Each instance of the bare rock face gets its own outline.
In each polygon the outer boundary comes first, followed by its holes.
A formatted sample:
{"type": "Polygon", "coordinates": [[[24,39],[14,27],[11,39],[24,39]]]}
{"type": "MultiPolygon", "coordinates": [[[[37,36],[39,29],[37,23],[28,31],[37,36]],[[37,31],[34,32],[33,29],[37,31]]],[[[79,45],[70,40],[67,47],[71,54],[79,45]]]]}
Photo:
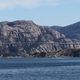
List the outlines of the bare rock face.
{"type": "Polygon", "coordinates": [[[54,51],[58,51],[63,49],[67,49],[80,48],[79,42],[75,40],[69,39],[71,38],[65,38],[67,37],[63,34],[57,31],[56,30],[49,27],[40,26],[36,24],[32,21],[31,21],[17,20],[19,21],[9,22],[0,22],[0,55],[5,57],[8,56],[22,56],[24,57],[29,56],[29,55],[37,52],[38,53],[42,52],[43,54],[44,52],[48,54],[49,53],[53,53],[54,51]]]}

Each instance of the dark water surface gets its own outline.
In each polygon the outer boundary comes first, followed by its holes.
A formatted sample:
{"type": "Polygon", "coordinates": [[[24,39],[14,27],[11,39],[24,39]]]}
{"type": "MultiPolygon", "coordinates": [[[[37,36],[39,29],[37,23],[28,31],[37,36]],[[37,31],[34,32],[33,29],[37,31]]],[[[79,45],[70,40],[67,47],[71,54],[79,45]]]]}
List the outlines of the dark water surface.
{"type": "Polygon", "coordinates": [[[0,80],[80,80],[80,59],[78,58],[65,58],[67,59],[61,58],[56,59],[52,58],[54,59],[50,58],[32,58],[28,59],[30,58],[26,59],[21,58],[17,59],[16,58],[14,59],[0,59],[0,80]]]}

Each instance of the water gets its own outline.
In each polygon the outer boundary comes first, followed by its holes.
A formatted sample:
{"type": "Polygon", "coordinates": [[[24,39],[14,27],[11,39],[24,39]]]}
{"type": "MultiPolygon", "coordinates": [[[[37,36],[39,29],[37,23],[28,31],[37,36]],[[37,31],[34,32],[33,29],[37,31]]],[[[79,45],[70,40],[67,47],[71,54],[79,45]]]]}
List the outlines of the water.
{"type": "Polygon", "coordinates": [[[72,58],[74,59],[57,59],[43,58],[45,59],[39,58],[34,58],[30,59],[0,59],[0,80],[80,80],[80,60],[78,59],[72,58]]]}

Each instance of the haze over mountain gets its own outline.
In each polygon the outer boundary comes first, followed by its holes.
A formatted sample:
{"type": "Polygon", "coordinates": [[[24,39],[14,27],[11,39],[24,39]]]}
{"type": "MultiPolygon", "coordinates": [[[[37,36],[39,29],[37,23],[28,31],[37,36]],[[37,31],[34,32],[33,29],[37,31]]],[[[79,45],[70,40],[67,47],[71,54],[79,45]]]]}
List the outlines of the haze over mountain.
{"type": "Polygon", "coordinates": [[[80,41],[79,43],[80,37],[80,32],[79,30],[80,24],[79,22],[65,27],[49,27],[41,26],[36,24],[32,21],[19,20],[11,22],[6,21],[4,22],[0,22],[0,55],[3,56],[22,56],[26,57],[27,56],[35,54],[33,53],[38,53],[39,56],[41,52],[42,53],[42,54],[41,55],[43,56],[45,55],[42,55],[43,54],[46,53],[46,56],[52,55],[55,56],[60,56],[63,54],[56,54],[56,52],[61,50],[68,49],[79,49],[80,47],[80,41]]]}

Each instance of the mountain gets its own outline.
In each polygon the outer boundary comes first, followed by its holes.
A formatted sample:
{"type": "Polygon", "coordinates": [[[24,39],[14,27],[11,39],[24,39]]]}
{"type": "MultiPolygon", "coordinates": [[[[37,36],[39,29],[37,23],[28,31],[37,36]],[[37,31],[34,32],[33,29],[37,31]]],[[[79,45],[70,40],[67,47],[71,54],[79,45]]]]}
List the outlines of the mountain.
{"type": "MultiPolygon", "coordinates": [[[[57,28],[56,25],[54,30],[54,27],[49,27],[41,26],[36,24],[32,21],[18,20],[16,21],[10,22],[6,21],[4,22],[0,22],[0,56],[3,57],[7,57],[11,56],[13,57],[18,56],[22,57],[37,56],[37,57],[42,56],[40,57],[49,56],[47,57],[52,56],[60,56],[65,54],[67,53],[63,53],[62,55],[61,51],[67,49],[78,49],[80,48],[79,41],[75,40],[70,37],[68,37],[68,35],[70,36],[66,30],[65,32],[65,28],[69,30],[73,31],[74,33],[75,34],[76,34],[75,31],[71,30],[73,29],[75,30],[74,28],[70,28],[73,26],[70,25],[64,28],[58,26],[57,28]]],[[[79,30],[78,31],[79,33],[79,30]]],[[[69,32],[70,34],[70,31],[69,32]]]]}
{"type": "Polygon", "coordinates": [[[60,27],[56,26],[57,27],[53,26],[52,29],[54,29],[65,35],[66,35],[66,37],[73,39],[80,40],[80,22],[78,22],[64,27],[60,27]]]}

